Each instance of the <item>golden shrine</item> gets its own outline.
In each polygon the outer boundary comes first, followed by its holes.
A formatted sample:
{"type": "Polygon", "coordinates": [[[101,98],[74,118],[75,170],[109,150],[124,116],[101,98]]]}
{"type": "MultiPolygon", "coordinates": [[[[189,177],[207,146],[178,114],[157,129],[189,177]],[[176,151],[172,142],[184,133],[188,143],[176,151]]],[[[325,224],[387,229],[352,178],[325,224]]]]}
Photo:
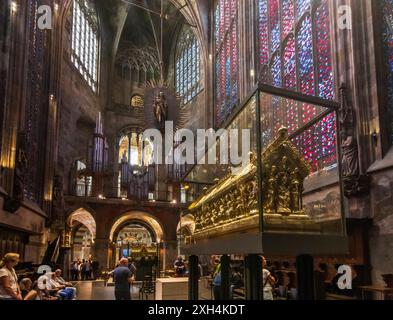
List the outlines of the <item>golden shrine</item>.
{"type": "MultiPolygon", "coordinates": [[[[195,239],[242,231],[259,230],[259,214],[257,172],[256,156],[252,154],[249,164],[227,175],[194,202],[189,208],[195,219],[195,230],[194,235],[195,239]]],[[[306,224],[312,225],[312,219],[305,213],[302,202],[303,184],[310,171],[310,167],[290,140],[287,128],[280,128],[278,137],[262,152],[262,182],[261,203],[263,210],[263,216],[264,224],[272,224],[279,226],[283,224],[301,225],[303,229],[306,224]]]]}

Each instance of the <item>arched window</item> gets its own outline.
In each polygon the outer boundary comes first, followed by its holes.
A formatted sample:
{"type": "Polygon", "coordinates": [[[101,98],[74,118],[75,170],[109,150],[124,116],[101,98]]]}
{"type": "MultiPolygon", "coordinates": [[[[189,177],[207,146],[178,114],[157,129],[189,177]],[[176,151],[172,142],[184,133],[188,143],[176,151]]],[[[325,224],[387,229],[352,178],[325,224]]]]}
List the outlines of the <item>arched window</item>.
{"type": "Polygon", "coordinates": [[[393,0],[382,0],[379,2],[380,6],[380,10],[382,13],[382,29],[383,51],[383,62],[385,66],[386,87],[387,107],[389,114],[390,141],[393,145],[393,0]]]}
{"type": "Polygon", "coordinates": [[[147,166],[152,164],[153,158],[153,145],[148,139],[142,142],[142,135],[135,132],[130,132],[129,134],[125,135],[120,139],[119,148],[119,162],[127,162],[133,166],[147,166]]]}
{"type": "Polygon", "coordinates": [[[131,107],[136,108],[143,108],[144,106],[144,101],[142,96],[138,95],[134,95],[133,97],[132,95],[131,102],[131,107]]]}
{"type": "MultiPolygon", "coordinates": [[[[259,60],[261,80],[277,87],[281,87],[308,95],[318,96],[325,99],[335,99],[336,89],[332,55],[331,34],[329,0],[257,0],[259,52],[259,60]]],[[[324,119],[304,134],[303,141],[305,158],[312,162],[314,169],[319,162],[325,168],[336,164],[336,120],[333,114],[324,119]],[[321,140],[321,148],[315,148],[311,145],[307,146],[308,141],[312,141],[316,137],[321,140]]],[[[289,129],[290,133],[317,116],[318,111],[315,106],[305,104],[299,109],[290,105],[284,106],[274,99],[275,108],[280,109],[277,113],[281,115],[285,126],[289,129]]]]}
{"type": "Polygon", "coordinates": [[[97,92],[98,82],[98,72],[99,50],[98,27],[98,20],[93,1],[89,0],[73,0],[73,15],[72,38],[72,53],[71,60],[94,92],[97,92]]]}
{"type": "Polygon", "coordinates": [[[216,126],[220,126],[227,118],[238,102],[239,93],[238,89],[239,77],[239,60],[238,37],[238,0],[218,0],[216,5],[215,14],[215,100],[216,126]]]}
{"type": "Polygon", "coordinates": [[[175,80],[176,86],[176,90],[182,100],[183,105],[189,102],[199,93],[200,89],[200,51],[198,42],[193,32],[190,27],[186,26],[182,29],[179,39],[176,51],[176,76],[175,80]]]}

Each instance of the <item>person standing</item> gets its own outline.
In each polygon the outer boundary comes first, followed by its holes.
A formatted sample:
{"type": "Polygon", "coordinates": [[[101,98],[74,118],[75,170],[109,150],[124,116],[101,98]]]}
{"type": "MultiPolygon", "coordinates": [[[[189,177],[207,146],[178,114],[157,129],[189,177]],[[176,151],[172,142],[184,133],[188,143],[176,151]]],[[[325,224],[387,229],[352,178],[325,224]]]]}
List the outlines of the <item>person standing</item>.
{"type": "Polygon", "coordinates": [[[98,261],[94,259],[92,262],[92,267],[93,277],[94,281],[95,279],[96,281],[99,276],[98,271],[99,273],[99,263],[98,261]]]}
{"type": "Polygon", "coordinates": [[[212,277],[212,285],[214,297],[214,300],[222,300],[221,293],[221,264],[219,259],[215,259],[214,264],[215,268],[212,277]]]}
{"type": "Polygon", "coordinates": [[[122,258],[119,265],[113,272],[113,276],[115,284],[115,296],[116,300],[131,300],[130,285],[131,284],[133,280],[132,273],[128,267],[128,259],[126,258],[122,258]]]}
{"type": "Polygon", "coordinates": [[[77,261],[73,261],[71,264],[71,280],[74,281],[78,281],[78,265],[77,261]]]}
{"type": "Polygon", "coordinates": [[[18,279],[14,267],[18,264],[19,260],[19,254],[13,253],[7,253],[3,258],[0,263],[0,300],[23,300],[20,289],[18,283],[18,279]]]}
{"type": "Polygon", "coordinates": [[[175,272],[176,276],[181,277],[185,274],[186,268],[185,264],[182,257],[180,255],[175,262],[174,265],[175,272]]]}
{"type": "Polygon", "coordinates": [[[265,258],[266,257],[262,257],[263,271],[263,299],[266,300],[274,300],[273,297],[273,288],[276,282],[276,279],[272,276],[270,272],[267,268],[267,262],[265,258]]]}

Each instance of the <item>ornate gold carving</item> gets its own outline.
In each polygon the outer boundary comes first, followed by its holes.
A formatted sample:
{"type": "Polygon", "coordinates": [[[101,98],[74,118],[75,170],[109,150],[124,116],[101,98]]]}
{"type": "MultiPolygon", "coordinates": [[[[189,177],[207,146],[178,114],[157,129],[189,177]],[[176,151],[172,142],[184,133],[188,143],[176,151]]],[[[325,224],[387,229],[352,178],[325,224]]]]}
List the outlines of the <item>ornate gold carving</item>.
{"type": "MultiPolygon", "coordinates": [[[[309,175],[310,167],[289,139],[287,128],[281,128],[277,139],[272,142],[262,154],[262,192],[261,192],[264,215],[278,215],[282,216],[299,215],[304,215],[302,203],[303,183],[305,178],[309,175]]],[[[195,217],[195,233],[199,233],[258,215],[258,188],[256,164],[256,157],[252,154],[250,163],[235,175],[229,174],[192,204],[189,209],[195,217]]]]}
{"type": "Polygon", "coordinates": [[[61,234],[61,236],[60,247],[64,249],[70,249],[71,247],[71,230],[63,230],[61,234]]]}
{"type": "Polygon", "coordinates": [[[282,127],[279,131],[279,137],[272,143],[268,147],[262,155],[263,171],[262,185],[263,207],[265,214],[278,214],[286,216],[296,214],[304,215],[304,211],[302,207],[302,203],[303,183],[305,178],[309,175],[310,169],[309,165],[288,138],[288,130],[282,127]]]}

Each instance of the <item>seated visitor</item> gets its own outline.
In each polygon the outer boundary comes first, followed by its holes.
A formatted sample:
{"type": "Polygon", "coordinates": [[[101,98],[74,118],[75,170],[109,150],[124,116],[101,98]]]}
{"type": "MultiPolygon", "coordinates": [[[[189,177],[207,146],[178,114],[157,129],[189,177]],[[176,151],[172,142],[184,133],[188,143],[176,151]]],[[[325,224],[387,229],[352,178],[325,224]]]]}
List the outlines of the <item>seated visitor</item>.
{"type": "Polygon", "coordinates": [[[20,281],[19,285],[21,292],[22,297],[25,301],[25,298],[27,295],[32,289],[33,283],[30,278],[25,278],[20,281]]]}
{"type": "Polygon", "coordinates": [[[18,279],[14,267],[19,263],[19,254],[13,253],[7,253],[3,258],[0,263],[0,300],[23,300],[21,293],[18,283],[18,279]]]}
{"type": "Polygon", "coordinates": [[[37,281],[33,283],[31,289],[24,298],[24,300],[30,301],[31,300],[58,300],[58,298],[56,297],[51,296],[47,290],[42,290],[39,288],[38,281],[37,281]]]}
{"type": "Polygon", "coordinates": [[[185,264],[182,257],[180,255],[175,262],[174,265],[175,272],[176,276],[183,276],[185,274],[186,268],[185,264]]]}
{"type": "Polygon", "coordinates": [[[73,299],[75,299],[76,295],[76,289],[73,285],[72,283],[66,281],[61,277],[62,271],[61,269],[57,269],[55,272],[55,276],[54,278],[56,282],[63,286],[65,286],[65,288],[73,291],[73,299]]]}
{"type": "Polygon", "coordinates": [[[46,282],[46,287],[48,291],[52,293],[55,292],[57,297],[58,297],[64,300],[71,300],[75,298],[75,292],[74,288],[69,288],[64,285],[62,285],[56,281],[56,275],[57,274],[53,273],[50,275],[48,275],[48,278],[46,282]]]}

